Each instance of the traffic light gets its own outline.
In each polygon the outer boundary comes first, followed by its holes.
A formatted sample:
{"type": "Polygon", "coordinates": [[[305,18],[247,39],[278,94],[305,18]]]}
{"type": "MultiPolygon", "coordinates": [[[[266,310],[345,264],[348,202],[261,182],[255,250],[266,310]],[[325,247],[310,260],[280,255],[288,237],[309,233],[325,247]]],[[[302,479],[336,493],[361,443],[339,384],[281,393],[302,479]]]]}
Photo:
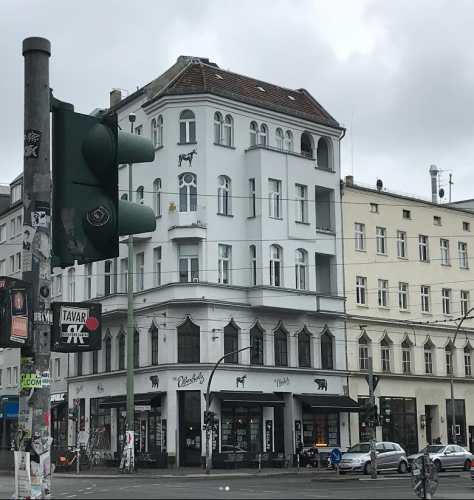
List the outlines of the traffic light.
{"type": "Polygon", "coordinates": [[[384,398],[380,398],[380,414],[381,422],[389,423],[390,421],[391,409],[389,400],[388,400],[384,398]]]}
{"type": "Polygon", "coordinates": [[[77,421],[78,419],[78,408],[76,407],[77,408],[72,408],[68,410],[69,414],[69,419],[73,421],[77,421]]]}
{"type": "MultiPolygon", "coordinates": [[[[51,98],[53,117],[52,140],[53,205],[51,213],[53,239],[52,243],[54,264],[64,268],[77,262],[89,263],[119,256],[119,236],[155,231],[157,218],[150,207],[119,199],[118,184],[118,168],[120,164],[150,162],[154,160],[155,154],[152,141],[141,136],[119,131],[117,114],[100,117],[75,113],[73,105],[51,98]]],[[[38,224],[49,215],[49,207],[34,207],[38,216],[38,224]]]]}
{"type": "Polygon", "coordinates": [[[370,420],[372,421],[376,421],[377,419],[377,411],[378,409],[376,405],[369,405],[370,420]]]}
{"type": "Polygon", "coordinates": [[[209,411],[205,411],[204,414],[204,423],[207,425],[211,423],[211,413],[213,413],[209,411]]]}
{"type": "Polygon", "coordinates": [[[361,421],[363,422],[367,422],[367,424],[370,420],[370,413],[369,409],[370,405],[361,405],[359,409],[361,421]]]}

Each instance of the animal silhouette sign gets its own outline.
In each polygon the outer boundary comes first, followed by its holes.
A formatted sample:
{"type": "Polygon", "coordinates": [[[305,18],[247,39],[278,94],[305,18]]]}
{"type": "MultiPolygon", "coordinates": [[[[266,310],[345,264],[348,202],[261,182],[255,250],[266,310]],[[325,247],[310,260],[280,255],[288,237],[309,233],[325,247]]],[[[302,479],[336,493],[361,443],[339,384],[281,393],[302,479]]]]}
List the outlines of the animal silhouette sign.
{"type": "Polygon", "coordinates": [[[327,391],[327,381],[326,379],[322,379],[314,378],[314,382],[316,383],[318,387],[316,388],[319,390],[323,390],[327,391]]]}
{"type": "Polygon", "coordinates": [[[192,161],[193,157],[196,153],[197,156],[197,151],[195,148],[191,153],[185,154],[180,154],[178,158],[179,162],[178,167],[182,167],[181,166],[182,161],[188,161],[189,163],[189,167],[193,166],[192,165],[192,161]]]}
{"type": "Polygon", "coordinates": [[[158,375],[153,375],[149,377],[152,385],[152,388],[158,388],[159,386],[159,379],[158,375]]]}
{"type": "Polygon", "coordinates": [[[241,377],[236,377],[236,385],[237,389],[239,387],[239,383],[240,383],[243,389],[245,385],[245,381],[247,377],[247,375],[245,375],[241,377]]]}

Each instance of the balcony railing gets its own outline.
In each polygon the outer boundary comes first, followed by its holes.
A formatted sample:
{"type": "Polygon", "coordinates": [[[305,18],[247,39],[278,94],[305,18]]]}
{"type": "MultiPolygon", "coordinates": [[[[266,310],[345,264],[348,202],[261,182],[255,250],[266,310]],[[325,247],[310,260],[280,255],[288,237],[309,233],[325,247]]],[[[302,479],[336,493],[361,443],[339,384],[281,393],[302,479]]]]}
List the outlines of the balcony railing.
{"type": "Polygon", "coordinates": [[[207,223],[205,218],[206,214],[204,206],[193,205],[189,206],[177,206],[175,210],[171,211],[169,215],[170,228],[181,227],[206,227],[207,223]]]}

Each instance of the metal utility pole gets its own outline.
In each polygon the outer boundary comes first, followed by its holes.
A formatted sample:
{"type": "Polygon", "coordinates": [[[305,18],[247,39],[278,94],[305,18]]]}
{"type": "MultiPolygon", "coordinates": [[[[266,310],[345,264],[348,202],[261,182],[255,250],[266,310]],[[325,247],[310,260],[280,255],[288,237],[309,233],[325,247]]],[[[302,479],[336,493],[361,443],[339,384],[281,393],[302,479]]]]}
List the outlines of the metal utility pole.
{"type": "MultiPolygon", "coordinates": [[[[126,425],[128,431],[134,431],[134,322],[133,299],[133,235],[128,235],[128,258],[127,281],[128,302],[127,315],[127,357],[126,410],[126,425]]],[[[129,163],[129,186],[128,201],[132,203],[132,168],[133,164],[129,163]]],[[[129,464],[129,471],[132,475],[134,471],[134,459],[134,442],[133,447],[130,451],[130,457],[133,458],[129,464]]],[[[132,113],[129,116],[131,128],[131,133],[133,134],[134,123],[136,119],[136,115],[132,113]]]]}
{"type": "MultiPolygon", "coordinates": [[[[377,479],[376,449],[376,422],[371,420],[370,422],[371,432],[371,450],[370,454],[371,458],[371,479],[377,479]]],[[[368,362],[369,389],[369,399],[370,405],[375,406],[374,385],[373,364],[372,357],[368,357],[368,362]]]]}
{"type": "Polygon", "coordinates": [[[451,198],[452,186],[454,183],[452,181],[452,174],[449,174],[449,203],[451,203],[451,198]]]}
{"type": "MultiPolygon", "coordinates": [[[[31,246],[22,250],[22,280],[32,283],[31,303],[27,305],[34,310],[50,310],[51,253],[51,229],[49,223],[41,227],[35,227],[32,216],[33,212],[42,212],[49,221],[51,213],[50,133],[50,109],[49,60],[51,53],[51,42],[45,38],[31,37],[23,41],[23,53],[25,66],[23,202],[23,233],[27,230],[35,232],[31,246]]],[[[50,454],[51,438],[50,417],[51,413],[49,376],[51,352],[51,326],[34,324],[32,330],[33,340],[31,348],[21,348],[19,413],[23,415],[20,441],[18,445],[19,451],[30,452],[31,468],[31,475],[38,478],[39,488],[32,488],[31,498],[49,498],[51,493],[50,476],[50,454]],[[41,374],[41,386],[29,389],[22,388],[22,382],[28,374],[41,374]],[[43,476],[43,468],[47,472],[43,476]]]]}

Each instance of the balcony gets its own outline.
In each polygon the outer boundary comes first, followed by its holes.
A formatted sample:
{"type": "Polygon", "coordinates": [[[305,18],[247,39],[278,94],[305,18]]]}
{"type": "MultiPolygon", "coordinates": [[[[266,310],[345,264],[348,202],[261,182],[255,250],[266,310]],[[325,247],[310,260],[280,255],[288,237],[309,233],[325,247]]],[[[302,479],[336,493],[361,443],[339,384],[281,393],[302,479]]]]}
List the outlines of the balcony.
{"type": "Polygon", "coordinates": [[[182,206],[177,206],[174,210],[170,210],[169,215],[169,220],[170,224],[169,231],[169,239],[172,240],[184,239],[191,240],[201,240],[206,238],[207,234],[207,223],[205,217],[206,215],[205,206],[192,206],[188,207],[182,206]]]}

